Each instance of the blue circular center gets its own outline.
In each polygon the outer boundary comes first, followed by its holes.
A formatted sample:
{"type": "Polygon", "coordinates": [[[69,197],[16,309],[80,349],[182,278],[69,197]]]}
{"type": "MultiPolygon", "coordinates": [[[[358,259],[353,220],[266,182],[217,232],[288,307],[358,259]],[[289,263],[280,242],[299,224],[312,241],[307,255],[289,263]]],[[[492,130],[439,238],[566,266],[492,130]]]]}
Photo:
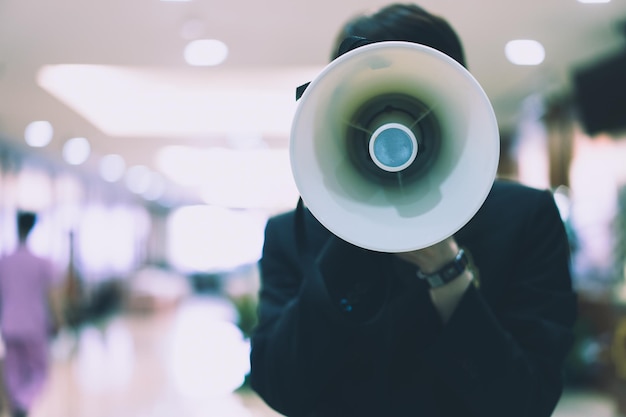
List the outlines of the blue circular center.
{"type": "Polygon", "coordinates": [[[391,168],[397,168],[409,162],[413,153],[414,148],[414,144],[410,136],[403,130],[391,127],[382,131],[375,139],[373,147],[373,153],[380,163],[391,168]]]}

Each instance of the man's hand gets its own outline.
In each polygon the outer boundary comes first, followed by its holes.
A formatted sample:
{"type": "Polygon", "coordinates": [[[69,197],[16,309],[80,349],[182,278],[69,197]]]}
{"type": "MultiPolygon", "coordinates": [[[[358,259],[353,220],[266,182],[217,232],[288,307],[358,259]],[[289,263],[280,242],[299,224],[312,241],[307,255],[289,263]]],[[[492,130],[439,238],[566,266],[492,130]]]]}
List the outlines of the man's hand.
{"type": "MultiPolygon", "coordinates": [[[[417,266],[421,272],[427,274],[434,273],[456,257],[459,251],[458,245],[453,236],[432,246],[422,249],[410,252],[398,253],[398,257],[417,266]]],[[[449,321],[461,299],[469,286],[473,278],[472,272],[468,269],[454,279],[442,287],[430,288],[430,293],[431,299],[441,318],[445,324],[449,321]]]]}
{"type": "Polygon", "coordinates": [[[446,239],[432,246],[422,249],[409,252],[398,253],[397,256],[404,260],[417,266],[423,273],[428,274],[435,272],[446,264],[454,259],[459,251],[459,248],[453,236],[446,239]]]}

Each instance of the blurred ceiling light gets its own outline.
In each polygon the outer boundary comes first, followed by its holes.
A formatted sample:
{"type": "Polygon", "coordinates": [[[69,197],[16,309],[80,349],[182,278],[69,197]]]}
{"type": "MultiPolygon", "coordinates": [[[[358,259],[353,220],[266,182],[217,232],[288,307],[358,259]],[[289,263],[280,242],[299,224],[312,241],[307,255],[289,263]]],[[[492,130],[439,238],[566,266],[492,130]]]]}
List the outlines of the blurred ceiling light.
{"type": "Polygon", "coordinates": [[[101,159],[99,167],[99,171],[101,176],[105,181],[113,183],[119,181],[123,177],[125,169],[125,162],[123,158],[119,155],[115,154],[111,154],[105,156],[101,159]]]}
{"type": "Polygon", "coordinates": [[[597,4],[604,3],[608,3],[612,0],[577,0],[581,3],[588,4],[597,4]]]}
{"type": "Polygon", "coordinates": [[[148,168],[142,165],[137,165],[128,169],[126,173],[125,180],[127,188],[132,192],[136,194],[141,194],[146,193],[150,186],[151,177],[152,173],[148,168]]]}
{"type": "Polygon", "coordinates": [[[508,60],[516,65],[529,66],[541,64],[545,58],[545,50],[542,44],[534,40],[527,40],[522,39],[518,40],[513,40],[508,42],[505,47],[505,54],[508,60]]]}
{"type": "Polygon", "coordinates": [[[87,139],[83,137],[77,137],[70,139],[64,144],[63,149],[63,156],[65,160],[68,164],[75,165],[79,165],[85,162],[88,158],[90,154],[91,150],[90,145],[87,139]]]}
{"type": "Polygon", "coordinates": [[[184,55],[185,59],[188,64],[194,66],[215,66],[224,62],[228,55],[228,47],[221,41],[213,39],[202,39],[192,41],[185,46],[184,55]]]}
{"type": "Polygon", "coordinates": [[[258,132],[265,137],[284,138],[286,145],[297,103],[294,98],[294,87],[315,77],[322,67],[304,67],[286,68],[270,67],[253,69],[227,69],[215,68],[209,73],[188,68],[180,69],[166,69],[67,64],[43,67],[38,74],[38,83],[45,90],[75,111],[107,135],[120,137],[189,138],[230,135],[240,133],[258,132]]]}
{"type": "Polygon", "coordinates": [[[53,128],[51,124],[47,121],[34,121],[27,125],[24,135],[25,140],[28,145],[32,147],[44,147],[49,144],[53,137],[53,128]]]}

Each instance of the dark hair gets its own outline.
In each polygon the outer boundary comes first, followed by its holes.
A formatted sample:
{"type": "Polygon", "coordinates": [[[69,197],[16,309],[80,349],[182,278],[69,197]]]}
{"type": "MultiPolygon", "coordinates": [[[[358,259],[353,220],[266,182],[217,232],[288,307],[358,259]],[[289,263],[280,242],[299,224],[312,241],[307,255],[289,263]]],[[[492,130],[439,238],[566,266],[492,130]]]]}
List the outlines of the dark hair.
{"type": "Polygon", "coordinates": [[[21,211],[17,213],[17,218],[18,234],[20,239],[22,240],[26,238],[29,234],[34,226],[37,220],[37,215],[32,212],[21,211]]]}
{"type": "Polygon", "coordinates": [[[337,36],[334,50],[331,58],[334,59],[349,50],[367,43],[383,41],[406,41],[420,44],[434,48],[448,55],[465,67],[464,50],[459,38],[455,31],[447,21],[440,17],[432,14],[414,4],[391,4],[371,13],[361,14],[348,21],[341,29],[337,36]],[[357,37],[366,38],[366,42],[354,42],[347,46],[341,47],[342,42],[351,37],[357,37]]]}

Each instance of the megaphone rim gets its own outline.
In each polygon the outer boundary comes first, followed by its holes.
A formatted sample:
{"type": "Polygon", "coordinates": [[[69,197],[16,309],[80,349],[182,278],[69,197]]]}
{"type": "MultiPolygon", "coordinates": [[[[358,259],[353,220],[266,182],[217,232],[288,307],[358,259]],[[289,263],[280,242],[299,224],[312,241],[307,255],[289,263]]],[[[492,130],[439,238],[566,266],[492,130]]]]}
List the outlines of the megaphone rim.
{"type": "MultiPolygon", "coordinates": [[[[406,41],[379,41],[355,48],[334,59],[324,66],[308,85],[299,100],[301,102],[305,101],[308,94],[314,89],[313,87],[323,79],[327,73],[331,71],[336,67],[342,64],[343,61],[353,60],[356,55],[363,55],[375,50],[380,49],[403,48],[407,49],[420,50],[446,62],[455,67],[461,72],[470,77],[477,85],[481,86],[471,72],[457,61],[448,55],[436,49],[426,45],[418,43],[406,41]]],[[[302,106],[298,106],[296,112],[302,106]]]]}
{"type": "MultiPolygon", "coordinates": [[[[418,50],[454,68],[456,75],[463,76],[472,87],[476,97],[486,104],[486,111],[485,118],[490,125],[487,129],[495,139],[499,138],[497,127],[497,121],[491,103],[481,85],[467,69],[451,57],[435,49],[425,45],[402,41],[382,41],[360,47],[348,52],[329,63],[313,80],[303,94],[295,114],[291,132],[291,140],[296,133],[296,122],[301,117],[301,113],[306,106],[308,99],[315,91],[319,83],[324,81],[327,75],[337,67],[343,65],[344,61],[353,61],[355,56],[367,54],[378,49],[392,50],[403,49],[418,50]]],[[[294,179],[305,204],[310,208],[313,215],[334,234],[345,240],[363,248],[383,252],[404,252],[423,248],[452,235],[462,228],[478,211],[486,199],[491,189],[496,176],[497,166],[497,155],[499,151],[499,141],[495,141],[493,148],[489,150],[492,156],[496,154],[494,163],[487,167],[492,180],[488,185],[486,180],[475,193],[476,199],[471,208],[466,211],[465,216],[454,219],[459,223],[449,229],[449,234],[438,239],[424,239],[419,244],[379,245],[375,243],[355,240],[341,229],[335,228],[333,224],[336,220],[329,220],[318,212],[315,201],[308,201],[310,197],[301,187],[310,188],[306,173],[302,172],[294,165],[295,159],[295,150],[290,139],[290,157],[294,179]]]]}

